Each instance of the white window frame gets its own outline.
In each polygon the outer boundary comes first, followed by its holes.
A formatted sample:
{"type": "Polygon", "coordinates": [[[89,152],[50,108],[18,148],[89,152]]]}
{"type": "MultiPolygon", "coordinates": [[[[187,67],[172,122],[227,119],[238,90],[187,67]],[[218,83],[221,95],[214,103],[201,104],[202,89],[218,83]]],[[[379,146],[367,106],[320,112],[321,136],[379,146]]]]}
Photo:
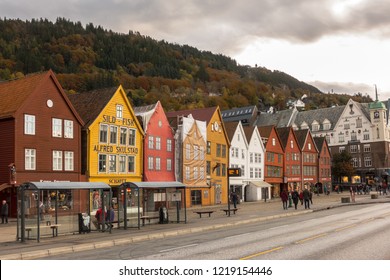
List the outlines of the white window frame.
{"type": "Polygon", "coordinates": [[[25,149],[25,170],[36,170],[36,149],[25,149]]]}
{"type": "Polygon", "coordinates": [[[108,143],[108,125],[106,124],[100,124],[99,133],[99,143],[108,143]],[[101,139],[104,138],[106,139],[101,139]],[[103,129],[104,128],[106,129],[103,129]]]}
{"type": "Polygon", "coordinates": [[[116,107],[116,118],[121,119],[123,118],[123,105],[119,104],[117,104],[116,107]]]}
{"type": "Polygon", "coordinates": [[[125,155],[119,155],[119,173],[126,173],[126,168],[127,156],[125,155]]]}
{"type": "Polygon", "coordinates": [[[148,136],[148,148],[150,149],[154,149],[154,136],[148,136]]]}
{"type": "Polygon", "coordinates": [[[105,154],[99,154],[98,157],[98,172],[101,173],[106,173],[107,171],[107,155],[105,154]],[[103,166],[104,170],[101,170],[100,168],[100,164],[103,163],[103,166]]]}
{"type": "Polygon", "coordinates": [[[154,170],[154,158],[150,156],[148,158],[148,170],[154,170]]]}
{"type": "Polygon", "coordinates": [[[134,129],[129,129],[129,140],[128,145],[131,146],[135,146],[136,144],[136,130],[134,129]]]}
{"type": "Polygon", "coordinates": [[[167,139],[167,150],[168,152],[172,152],[172,139],[167,139]]]}
{"type": "Polygon", "coordinates": [[[128,129],[125,127],[120,127],[120,140],[119,144],[125,146],[126,146],[127,142],[127,133],[128,129]]]}
{"type": "Polygon", "coordinates": [[[166,169],[168,171],[172,171],[172,159],[167,159],[167,163],[165,164],[167,164],[166,169]]]}
{"type": "Polygon", "coordinates": [[[135,156],[131,155],[127,157],[127,164],[128,162],[127,168],[127,172],[131,174],[134,174],[135,172],[135,167],[136,169],[135,162],[135,156]],[[132,170],[131,171],[131,166],[134,169],[132,170]],[[131,159],[133,160],[130,160],[131,159]]]}
{"type": "Polygon", "coordinates": [[[55,171],[62,171],[63,169],[63,152],[58,150],[53,150],[52,153],[52,170],[55,171]]]}
{"type": "Polygon", "coordinates": [[[160,157],[156,157],[155,162],[155,169],[156,171],[160,171],[161,169],[161,159],[160,157]]]}
{"type": "Polygon", "coordinates": [[[73,121],[71,120],[64,120],[64,138],[73,139],[74,135],[74,128],[73,121]]]}
{"type": "Polygon", "coordinates": [[[64,170],[67,171],[74,171],[74,152],[72,151],[65,151],[64,153],[65,163],[64,170]]]}
{"type": "Polygon", "coordinates": [[[62,137],[62,119],[54,118],[52,118],[52,137],[58,137],[58,138],[62,137]]]}
{"type": "Polygon", "coordinates": [[[117,144],[118,136],[118,127],[113,125],[111,125],[110,128],[109,139],[110,137],[109,142],[111,144],[117,144]]]}
{"type": "Polygon", "coordinates": [[[116,173],[117,171],[117,155],[115,154],[111,154],[108,156],[109,166],[109,172],[112,173],[116,173]]]}
{"type": "Polygon", "coordinates": [[[161,137],[157,137],[157,135],[155,138],[156,142],[155,147],[156,145],[156,150],[161,150],[161,137]]]}
{"type": "Polygon", "coordinates": [[[24,117],[24,134],[29,135],[35,135],[35,126],[36,128],[35,121],[35,115],[31,115],[25,114],[24,117]]]}

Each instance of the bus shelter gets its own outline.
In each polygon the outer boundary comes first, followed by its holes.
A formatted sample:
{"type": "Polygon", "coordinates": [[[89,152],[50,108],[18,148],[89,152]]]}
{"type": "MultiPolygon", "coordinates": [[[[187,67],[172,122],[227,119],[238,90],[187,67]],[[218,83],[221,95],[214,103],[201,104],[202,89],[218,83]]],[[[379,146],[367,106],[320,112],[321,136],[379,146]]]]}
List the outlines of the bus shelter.
{"type": "MultiPolygon", "coordinates": [[[[26,239],[36,239],[38,243],[42,236],[58,236],[59,233],[66,234],[77,232],[84,233],[99,229],[103,231],[108,228],[111,232],[111,226],[107,226],[105,222],[101,224],[94,220],[95,213],[100,209],[110,209],[112,193],[109,185],[99,182],[27,182],[20,185],[17,198],[18,204],[17,227],[17,239],[24,243],[26,239]]],[[[102,217],[106,217],[103,213],[102,217]]]]}
{"type": "MultiPolygon", "coordinates": [[[[118,217],[118,221],[123,221],[123,229],[132,228],[139,228],[142,226],[157,223],[187,223],[186,202],[186,196],[185,185],[179,182],[127,182],[120,185],[117,199],[117,205],[116,214],[118,217]]],[[[118,227],[122,226],[118,222],[118,227]]]]}

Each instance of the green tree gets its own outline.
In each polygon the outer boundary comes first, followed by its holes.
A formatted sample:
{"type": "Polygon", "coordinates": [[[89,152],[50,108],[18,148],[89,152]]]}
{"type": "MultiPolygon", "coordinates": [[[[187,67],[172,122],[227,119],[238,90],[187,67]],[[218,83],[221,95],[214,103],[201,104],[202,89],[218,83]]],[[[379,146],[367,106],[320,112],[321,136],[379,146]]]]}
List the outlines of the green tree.
{"type": "Polygon", "coordinates": [[[332,175],[336,178],[339,183],[341,178],[346,176],[346,177],[350,178],[355,172],[354,168],[351,162],[352,158],[352,156],[345,150],[340,153],[337,153],[333,155],[332,162],[332,175]]]}

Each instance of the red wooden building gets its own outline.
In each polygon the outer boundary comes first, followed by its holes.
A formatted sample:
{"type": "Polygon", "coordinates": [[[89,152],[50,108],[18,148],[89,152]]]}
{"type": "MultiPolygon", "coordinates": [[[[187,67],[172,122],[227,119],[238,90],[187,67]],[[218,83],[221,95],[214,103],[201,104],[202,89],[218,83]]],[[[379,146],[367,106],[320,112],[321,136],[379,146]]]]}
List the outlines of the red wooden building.
{"type": "Polygon", "coordinates": [[[134,108],[134,112],[143,127],[145,133],[144,140],[144,168],[143,181],[147,182],[156,181],[170,182],[175,181],[175,165],[174,167],[175,158],[174,154],[175,150],[175,140],[173,131],[169,123],[161,103],[158,101],[156,104],[134,108]]]}
{"type": "Polygon", "coordinates": [[[295,133],[302,152],[302,180],[303,186],[307,186],[313,188],[318,181],[318,150],[311,133],[309,129],[302,130],[296,130],[295,133]]]}
{"type": "Polygon", "coordinates": [[[266,153],[265,160],[265,166],[264,181],[272,185],[271,190],[271,198],[278,197],[283,186],[283,182],[284,175],[283,171],[284,161],[284,151],[278,134],[274,125],[269,126],[259,126],[258,128],[261,137],[265,146],[266,153]]]}
{"type": "Polygon", "coordinates": [[[330,191],[332,186],[331,185],[332,181],[331,176],[331,155],[329,147],[325,137],[314,137],[314,140],[316,144],[317,148],[319,152],[318,157],[318,178],[317,187],[320,192],[324,190],[324,186],[325,187],[330,191]]]}
{"type": "Polygon", "coordinates": [[[301,150],[297,139],[293,129],[290,127],[284,127],[282,128],[277,128],[277,131],[284,149],[284,180],[283,184],[287,191],[291,191],[296,188],[298,191],[302,189],[302,171],[301,167],[302,165],[302,161],[301,150]]]}
{"type": "Polygon", "coordinates": [[[80,136],[82,121],[70,102],[52,71],[29,75],[23,78],[0,83],[0,129],[1,133],[0,142],[0,199],[8,202],[10,209],[10,216],[15,216],[17,207],[16,202],[16,189],[21,183],[29,181],[81,181],[80,174],[80,136]]]}

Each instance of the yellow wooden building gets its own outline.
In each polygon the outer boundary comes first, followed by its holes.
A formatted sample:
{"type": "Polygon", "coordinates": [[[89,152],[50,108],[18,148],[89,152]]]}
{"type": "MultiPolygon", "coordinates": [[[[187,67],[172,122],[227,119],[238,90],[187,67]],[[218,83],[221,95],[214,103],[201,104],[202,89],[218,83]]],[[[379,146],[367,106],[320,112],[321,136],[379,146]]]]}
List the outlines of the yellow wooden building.
{"type": "Polygon", "coordinates": [[[143,139],[144,133],[142,128],[135,115],[131,105],[122,86],[116,88],[101,89],[83,93],[68,95],[71,101],[84,121],[85,125],[82,134],[82,173],[86,175],[86,180],[92,182],[103,182],[108,184],[113,187],[114,197],[118,196],[118,186],[126,182],[139,182],[142,180],[143,168],[143,139]]]}

